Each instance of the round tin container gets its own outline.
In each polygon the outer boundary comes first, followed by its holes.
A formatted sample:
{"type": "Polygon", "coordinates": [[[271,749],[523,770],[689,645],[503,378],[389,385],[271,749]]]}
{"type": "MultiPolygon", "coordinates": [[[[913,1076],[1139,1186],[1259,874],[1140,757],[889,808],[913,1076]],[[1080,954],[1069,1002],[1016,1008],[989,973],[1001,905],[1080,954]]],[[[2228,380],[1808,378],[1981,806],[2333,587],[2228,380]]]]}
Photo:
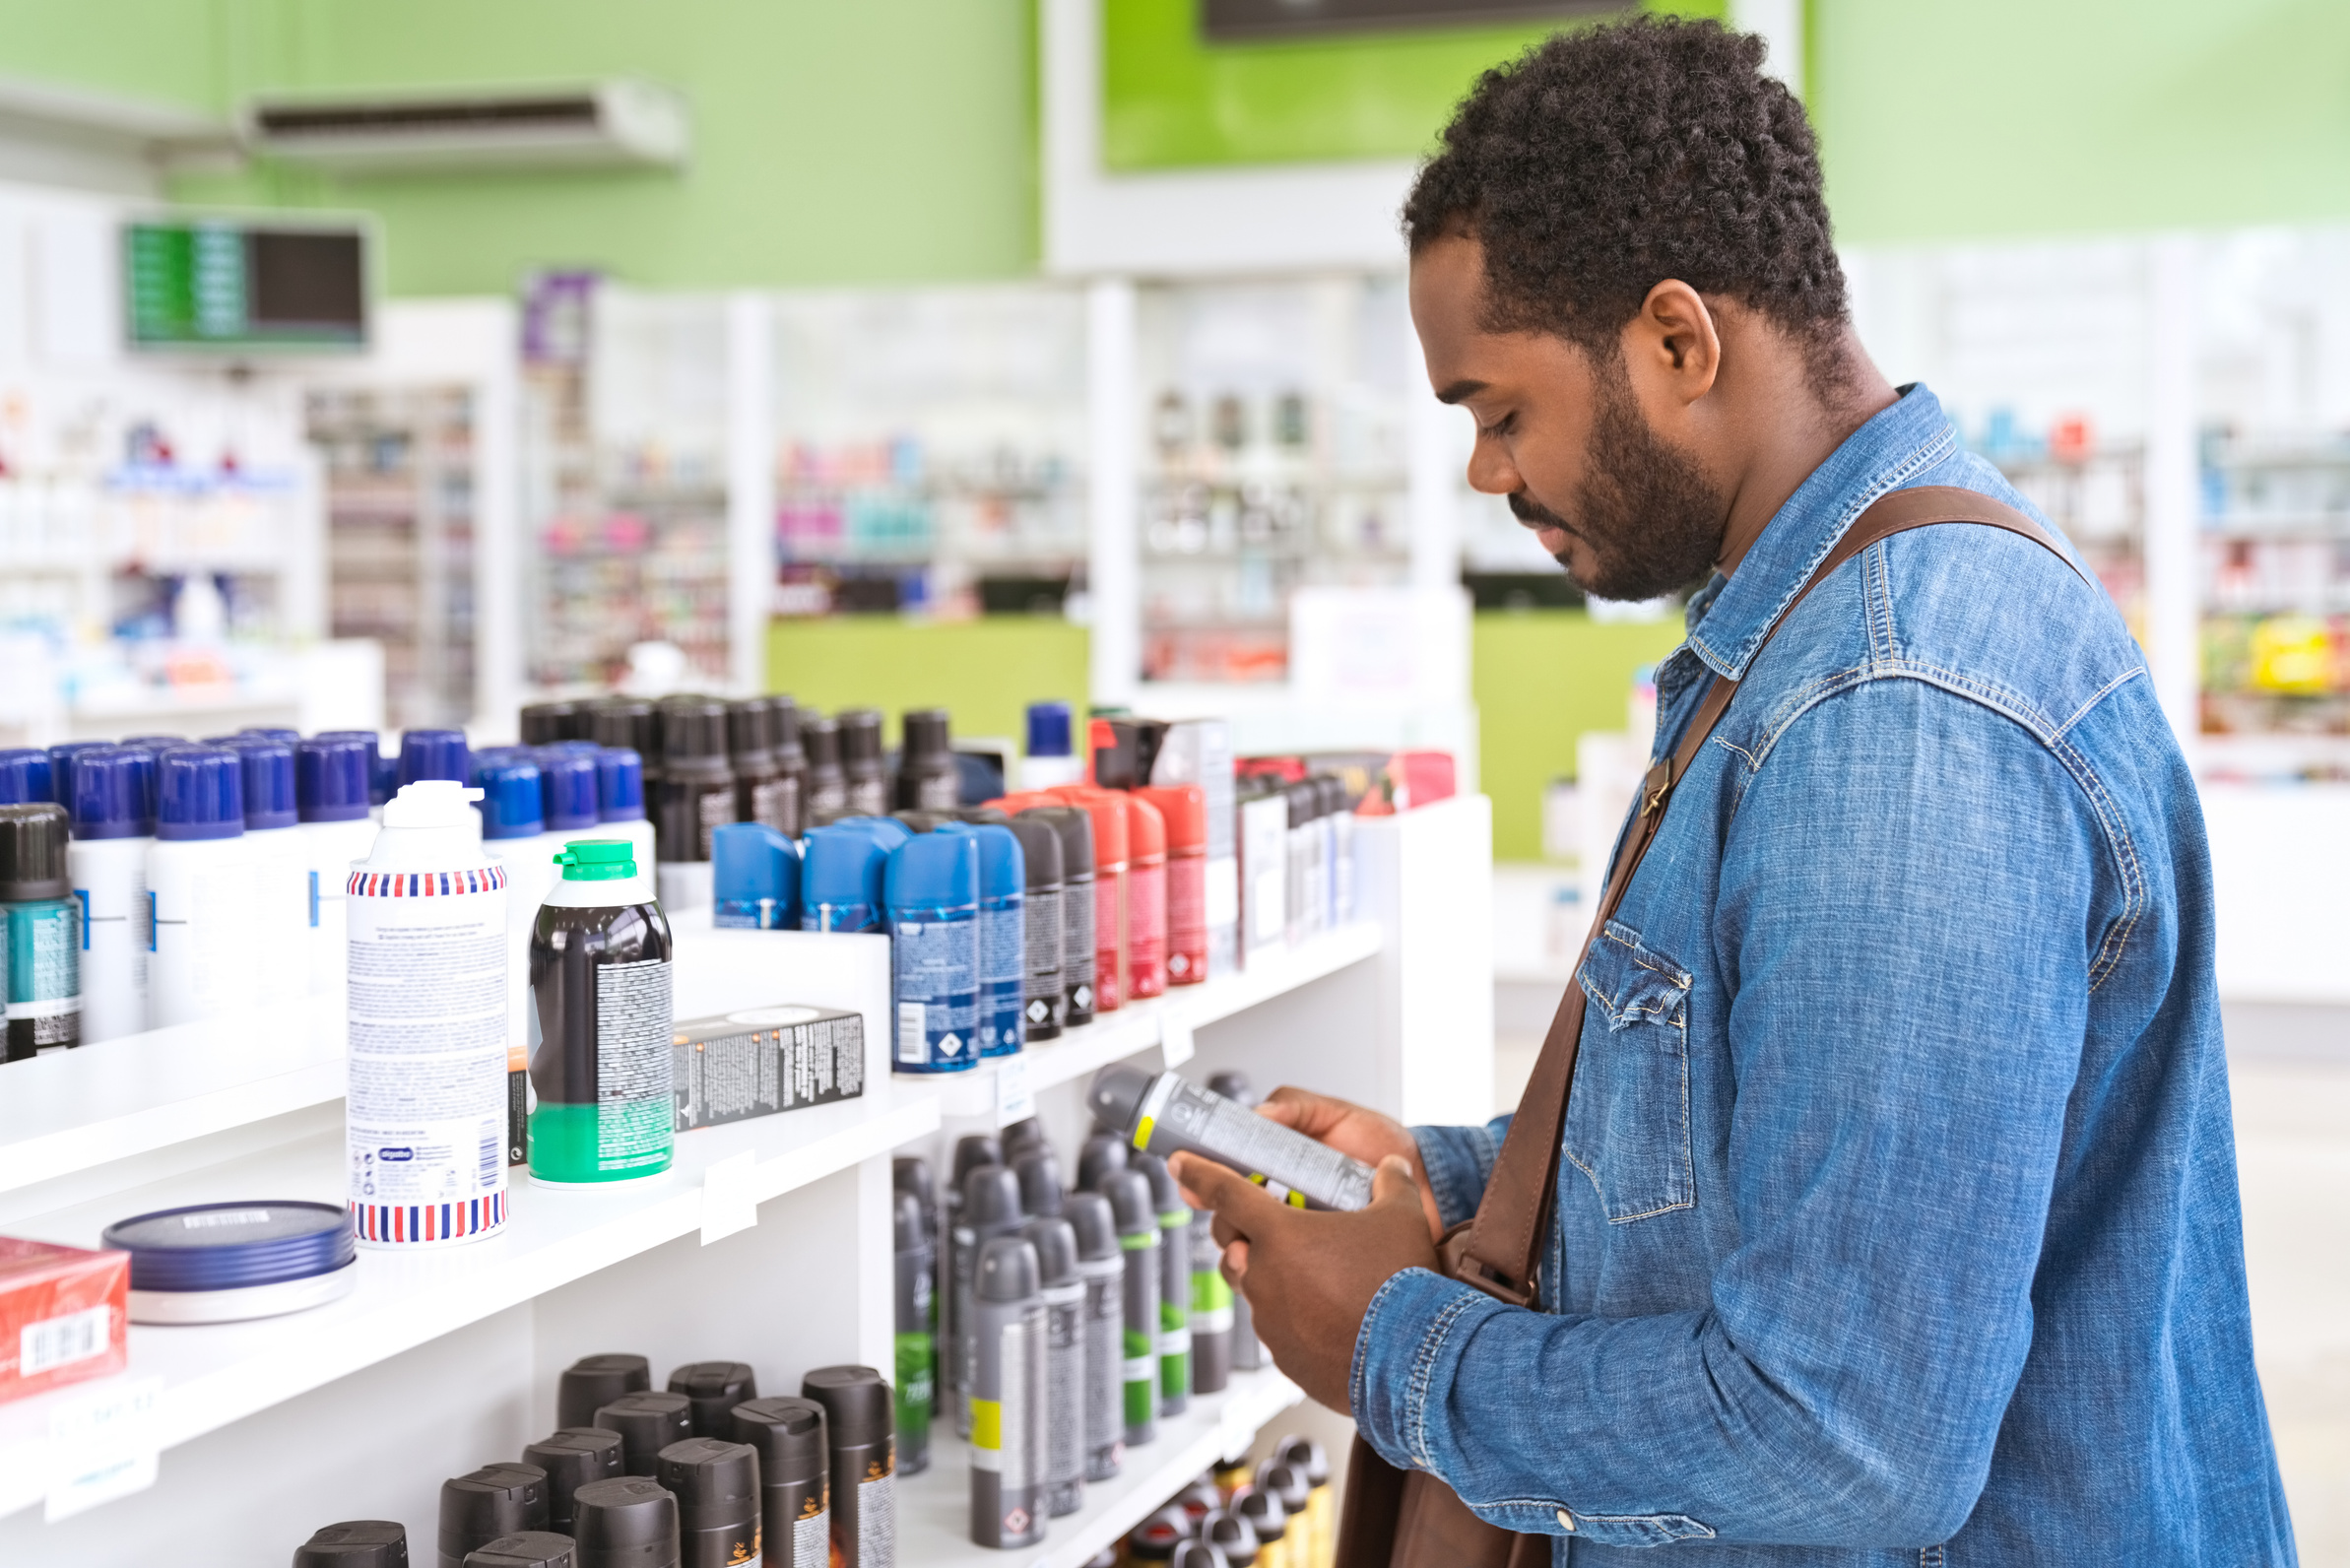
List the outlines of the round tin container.
{"type": "Polygon", "coordinates": [[[356,1245],[348,1209],[311,1202],[204,1204],[136,1215],[106,1227],[100,1245],[131,1255],[128,1318],[138,1324],[210,1324],[260,1318],[303,1310],[347,1295],[356,1281],[356,1245]]]}

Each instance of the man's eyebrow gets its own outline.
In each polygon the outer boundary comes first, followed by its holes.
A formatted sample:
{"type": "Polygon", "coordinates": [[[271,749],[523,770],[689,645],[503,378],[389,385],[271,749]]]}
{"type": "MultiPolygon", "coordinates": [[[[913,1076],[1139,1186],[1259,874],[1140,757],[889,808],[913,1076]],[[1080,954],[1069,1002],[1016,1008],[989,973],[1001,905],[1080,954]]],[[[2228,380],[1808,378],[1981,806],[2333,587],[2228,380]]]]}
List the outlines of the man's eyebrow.
{"type": "Polygon", "coordinates": [[[1453,382],[1434,394],[1439,402],[1449,405],[1457,404],[1487,389],[1487,383],[1472,379],[1464,379],[1453,382]]]}

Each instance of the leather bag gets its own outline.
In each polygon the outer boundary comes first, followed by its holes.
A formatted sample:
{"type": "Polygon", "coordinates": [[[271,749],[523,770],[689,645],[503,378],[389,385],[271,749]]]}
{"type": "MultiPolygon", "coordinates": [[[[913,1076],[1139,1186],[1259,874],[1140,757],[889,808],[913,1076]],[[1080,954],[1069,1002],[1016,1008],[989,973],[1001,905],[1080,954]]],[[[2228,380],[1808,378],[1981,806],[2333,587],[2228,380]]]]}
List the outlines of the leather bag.
{"type": "MultiPolygon", "coordinates": [[[[1578,978],[1568,983],[1474,1216],[1449,1229],[1437,1247],[1444,1273],[1513,1307],[1536,1308],[1539,1266],[1587,1000],[1578,978]]],[[[1443,1480],[1428,1471],[1392,1467],[1357,1434],[1353,1442],[1340,1516],[1337,1568],[1533,1568],[1550,1563],[1552,1535],[1513,1533],[1477,1517],[1443,1480]]],[[[2060,547],[2030,517],[1983,493],[1952,487],[1923,487],[1889,492],[1862,511],[1773,621],[1755,657],[1813,588],[1869,546],[1891,535],[1935,524],[1964,523],[1998,528],[2031,540],[2072,565],[2060,547]]],[[[1601,899],[1577,960],[1577,975],[1591,943],[1619,907],[1627,886],[1660,829],[1672,793],[1734,697],[1738,683],[1717,676],[1673,753],[1654,763],[1643,780],[1635,814],[1619,839],[1601,899]]],[[[1571,1514],[1560,1511],[1561,1531],[1572,1539],[1571,1514]]]]}

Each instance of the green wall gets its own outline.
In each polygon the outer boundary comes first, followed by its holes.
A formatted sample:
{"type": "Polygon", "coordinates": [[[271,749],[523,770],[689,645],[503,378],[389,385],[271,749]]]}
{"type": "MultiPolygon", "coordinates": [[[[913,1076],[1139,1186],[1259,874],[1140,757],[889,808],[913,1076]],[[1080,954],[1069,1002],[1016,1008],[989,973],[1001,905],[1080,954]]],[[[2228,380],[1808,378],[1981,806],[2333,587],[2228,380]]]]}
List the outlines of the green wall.
{"type": "Polygon", "coordinates": [[[1024,708],[1033,701],[1061,698],[1082,713],[1088,692],[1088,638],[1084,628],[1047,617],[994,617],[957,622],[918,623],[883,616],[857,616],[823,620],[778,620],[769,626],[768,688],[791,694],[799,704],[827,712],[860,704],[883,708],[889,744],[894,744],[898,713],[909,707],[942,706],[951,709],[957,734],[1024,739],[1024,708]]]}
{"type": "Polygon", "coordinates": [[[1623,730],[1632,674],[1640,666],[1657,662],[1681,641],[1684,630],[1676,617],[1654,622],[1596,622],[1580,610],[1478,613],[1472,621],[1472,697],[1478,709],[1481,785],[1493,803],[1495,859],[1528,861],[1541,858],[1540,802],[1546,784],[1576,772],[1576,739],[1587,730],[1623,730]]]}

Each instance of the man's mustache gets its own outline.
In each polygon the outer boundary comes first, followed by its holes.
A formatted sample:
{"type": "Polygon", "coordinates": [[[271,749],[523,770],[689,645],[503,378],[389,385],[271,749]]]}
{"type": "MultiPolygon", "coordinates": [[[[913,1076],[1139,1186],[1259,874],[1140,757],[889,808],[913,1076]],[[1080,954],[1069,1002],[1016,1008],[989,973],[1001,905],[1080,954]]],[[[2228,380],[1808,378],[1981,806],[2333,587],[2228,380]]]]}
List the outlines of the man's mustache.
{"type": "Polygon", "coordinates": [[[1515,491],[1506,496],[1507,504],[1515,517],[1529,527],[1552,527],[1571,534],[1573,530],[1554,512],[1543,506],[1525,491],[1515,491]]]}

